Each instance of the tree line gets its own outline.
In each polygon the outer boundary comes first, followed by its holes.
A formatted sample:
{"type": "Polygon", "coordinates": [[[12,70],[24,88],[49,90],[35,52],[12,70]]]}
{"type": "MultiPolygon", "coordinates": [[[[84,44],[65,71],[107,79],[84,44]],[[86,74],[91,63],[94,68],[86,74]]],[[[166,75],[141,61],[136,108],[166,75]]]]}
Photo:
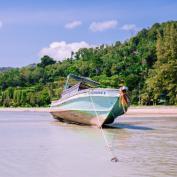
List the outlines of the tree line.
{"type": "Polygon", "coordinates": [[[42,57],[40,63],[22,68],[11,69],[0,73],[0,106],[11,107],[15,107],[22,106],[27,107],[48,106],[52,100],[58,99],[62,91],[66,76],[70,73],[92,78],[100,83],[102,87],[110,87],[117,88],[123,85],[128,86],[132,104],[138,104],[147,105],[158,104],[177,105],[177,21],[171,21],[162,24],[156,23],[151,28],[141,30],[137,35],[122,43],[118,41],[114,44],[110,45],[102,45],[98,47],[86,49],[86,48],[81,49],[70,57],[61,62],[47,56],[42,57]]]}

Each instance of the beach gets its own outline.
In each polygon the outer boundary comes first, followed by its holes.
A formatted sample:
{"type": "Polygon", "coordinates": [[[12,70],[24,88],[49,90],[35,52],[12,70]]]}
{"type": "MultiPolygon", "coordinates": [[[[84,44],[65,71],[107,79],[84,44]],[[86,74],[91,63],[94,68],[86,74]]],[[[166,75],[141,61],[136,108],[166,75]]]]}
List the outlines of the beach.
{"type": "Polygon", "coordinates": [[[106,145],[102,136],[100,129],[88,126],[83,126],[72,124],[63,123],[56,120],[49,114],[50,109],[44,108],[1,108],[0,115],[0,176],[5,177],[66,177],[70,176],[75,177],[125,177],[129,176],[134,177],[150,177],[154,176],[167,177],[177,177],[177,170],[176,166],[177,162],[177,116],[175,107],[162,108],[137,108],[130,108],[129,113],[121,116],[114,122],[114,128],[105,128],[104,131],[106,138],[110,145],[113,153],[119,160],[117,163],[111,161],[112,155],[106,145]],[[159,111],[157,116],[156,112],[159,111]],[[169,116],[166,115],[167,111],[169,116]]]}
{"type": "MultiPolygon", "coordinates": [[[[123,116],[128,117],[135,117],[133,116],[140,117],[152,117],[156,116],[169,117],[169,116],[176,117],[177,115],[177,106],[131,106],[128,110],[123,116]]],[[[2,112],[36,112],[48,112],[52,111],[53,108],[45,107],[36,107],[30,108],[32,107],[26,108],[19,107],[15,108],[7,108],[1,107],[0,110],[2,112]]]]}

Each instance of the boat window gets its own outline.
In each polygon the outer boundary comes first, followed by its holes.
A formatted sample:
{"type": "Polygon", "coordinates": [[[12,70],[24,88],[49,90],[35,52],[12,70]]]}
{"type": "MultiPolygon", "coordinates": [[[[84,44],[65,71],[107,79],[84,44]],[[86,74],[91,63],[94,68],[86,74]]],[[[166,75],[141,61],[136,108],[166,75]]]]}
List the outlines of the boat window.
{"type": "Polygon", "coordinates": [[[90,88],[91,87],[87,85],[83,82],[81,82],[79,86],[79,90],[82,90],[90,88]]]}

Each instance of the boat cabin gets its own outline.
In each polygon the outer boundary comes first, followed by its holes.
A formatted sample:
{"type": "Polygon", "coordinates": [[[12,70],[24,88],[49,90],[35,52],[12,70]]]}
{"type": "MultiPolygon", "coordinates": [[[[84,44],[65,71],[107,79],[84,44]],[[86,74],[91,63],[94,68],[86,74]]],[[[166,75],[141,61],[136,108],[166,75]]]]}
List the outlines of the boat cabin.
{"type": "Polygon", "coordinates": [[[76,94],[81,91],[83,91],[90,88],[95,88],[99,86],[100,84],[97,82],[85,77],[80,77],[73,74],[69,74],[67,77],[67,79],[66,83],[64,87],[64,90],[61,96],[61,98],[64,98],[72,96],[76,94]]]}

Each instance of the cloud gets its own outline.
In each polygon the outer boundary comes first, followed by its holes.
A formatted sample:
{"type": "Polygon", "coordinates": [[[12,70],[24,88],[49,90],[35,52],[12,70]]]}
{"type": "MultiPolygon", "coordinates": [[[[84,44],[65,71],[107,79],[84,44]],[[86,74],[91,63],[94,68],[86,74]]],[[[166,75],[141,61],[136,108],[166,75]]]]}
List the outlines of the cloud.
{"type": "Polygon", "coordinates": [[[126,24],[122,26],[121,29],[125,31],[127,31],[136,32],[140,30],[140,28],[139,28],[134,24],[126,24]]]}
{"type": "Polygon", "coordinates": [[[48,46],[50,47],[44,48],[42,49],[39,54],[40,56],[41,57],[45,55],[47,55],[57,60],[61,61],[67,58],[71,57],[71,52],[76,52],[81,48],[88,48],[95,47],[95,45],[91,45],[84,41],[79,42],[67,43],[65,41],[62,41],[58,42],[53,42],[48,46]]]}
{"type": "Polygon", "coordinates": [[[118,22],[115,20],[109,20],[111,21],[97,22],[92,22],[89,28],[91,31],[95,32],[100,31],[98,32],[104,31],[109,29],[113,29],[117,26],[118,22]]]}
{"type": "Polygon", "coordinates": [[[2,28],[3,24],[1,20],[0,23],[0,28],[2,28]]]}
{"type": "Polygon", "coordinates": [[[73,29],[81,25],[83,23],[80,21],[76,20],[71,22],[70,22],[65,25],[65,28],[69,29],[73,29]]]}

